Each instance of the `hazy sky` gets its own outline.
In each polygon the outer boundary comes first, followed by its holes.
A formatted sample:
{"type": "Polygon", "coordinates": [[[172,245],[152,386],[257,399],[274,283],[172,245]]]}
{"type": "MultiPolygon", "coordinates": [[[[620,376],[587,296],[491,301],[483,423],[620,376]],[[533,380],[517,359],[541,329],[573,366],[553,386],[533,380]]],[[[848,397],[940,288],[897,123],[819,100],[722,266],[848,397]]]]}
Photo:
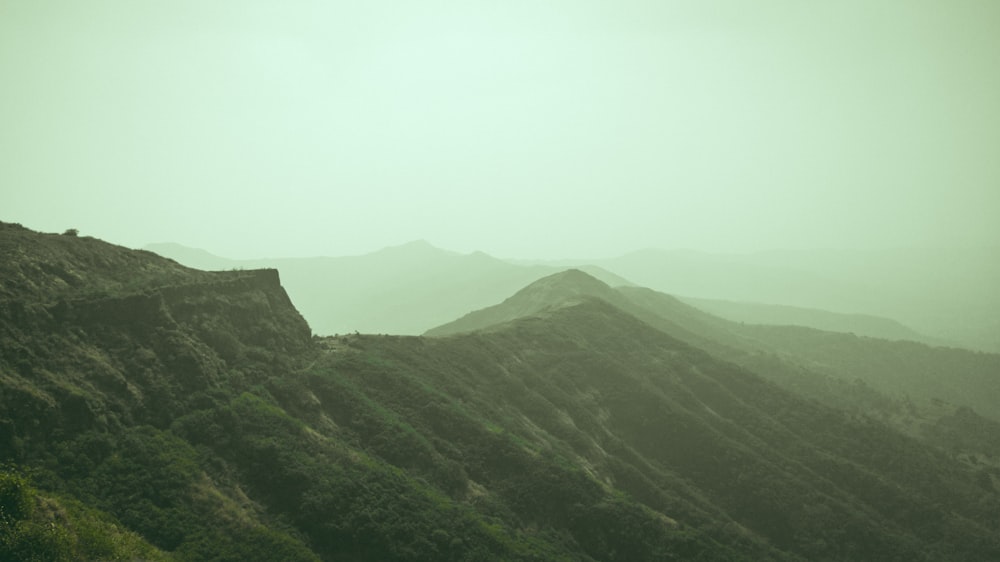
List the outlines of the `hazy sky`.
{"type": "Polygon", "coordinates": [[[506,257],[600,257],[649,246],[734,251],[776,248],[1000,244],[1000,4],[997,0],[693,1],[290,1],[0,0],[0,219],[48,232],[73,228],[129,247],[170,240],[234,257],[360,253],[418,238],[458,251],[480,250],[506,257]]]}

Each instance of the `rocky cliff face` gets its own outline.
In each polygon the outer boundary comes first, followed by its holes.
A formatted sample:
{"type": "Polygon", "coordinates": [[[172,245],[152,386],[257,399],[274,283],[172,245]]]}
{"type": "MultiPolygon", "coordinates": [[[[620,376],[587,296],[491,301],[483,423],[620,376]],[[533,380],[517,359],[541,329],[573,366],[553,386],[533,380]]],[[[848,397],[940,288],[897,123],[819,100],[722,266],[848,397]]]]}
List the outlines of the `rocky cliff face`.
{"type": "Polygon", "coordinates": [[[165,427],[189,400],[213,389],[239,390],[260,380],[271,368],[293,368],[288,358],[310,353],[311,331],[282,288],[277,270],[210,272],[193,271],[153,254],[132,251],[91,239],[38,234],[5,224],[0,231],[0,248],[5,258],[0,317],[0,442],[19,449],[28,440],[45,439],[55,431],[72,433],[119,424],[144,423],[165,427]],[[142,272],[159,272],[146,279],[142,272]]]}

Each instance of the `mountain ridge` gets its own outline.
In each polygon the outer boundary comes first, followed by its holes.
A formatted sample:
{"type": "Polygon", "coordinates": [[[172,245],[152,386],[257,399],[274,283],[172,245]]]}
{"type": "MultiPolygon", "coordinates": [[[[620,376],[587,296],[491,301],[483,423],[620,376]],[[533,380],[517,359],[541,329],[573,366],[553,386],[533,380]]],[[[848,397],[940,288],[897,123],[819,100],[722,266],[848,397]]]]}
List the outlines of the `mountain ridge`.
{"type": "MultiPolygon", "coordinates": [[[[0,313],[0,492],[26,481],[34,498],[60,497],[109,523],[89,535],[39,513],[4,510],[0,522],[0,558],[45,547],[48,560],[135,558],[144,549],[162,560],[665,560],[980,560],[1000,556],[998,496],[999,471],[986,454],[974,459],[934,448],[879,421],[808,400],[707,349],[694,346],[651,311],[643,319],[587,291],[609,291],[627,303],[624,293],[574,271],[555,276],[571,286],[566,304],[503,323],[496,329],[433,338],[361,334],[316,338],[280,284],[285,273],[191,270],[159,256],[90,240],[0,228],[1,278],[32,321],[25,322],[13,305],[0,313]],[[108,547],[112,525],[134,534],[149,546],[108,547]]],[[[958,420],[970,427],[978,423],[971,411],[958,420]]],[[[663,294],[663,306],[686,307],[663,294]]]]}
{"type": "MultiPolygon", "coordinates": [[[[207,261],[200,250],[188,251],[181,246],[149,246],[150,250],[158,250],[180,262],[223,270],[254,268],[279,268],[284,285],[316,332],[325,335],[360,332],[416,335],[469,311],[486,306],[511,294],[534,280],[564,268],[541,266],[516,266],[482,252],[463,254],[437,248],[424,241],[416,241],[357,256],[207,261]]],[[[588,267],[590,273],[616,284],[629,284],[626,280],[600,268],[588,267]]]]}
{"type": "Polygon", "coordinates": [[[869,251],[805,251],[763,252],[752,254],[708,254],[701,252],[652,251],[627,255],[594,262],[641,285],[665,292],[697,298],[730,300],[821,309],[841,313],[874,315],[895,320],[936,340],[959,342],[969,349],[1000,352],[997,320],[1000,304],[992,287],[1000,282],[1000,255],[994,247],[962,250],[908,249],[869,251]]]}
{"type": "MultiPolygon", "coordinates": [[[[649,256],[643,268],[625,265],[644,285],[684,297],[686,301],[731,320],[757,324],[778,325],[792,324],[865,336],[989,350],[989,345],[974,344],[969,338],[940,335],[955,322],[941,324],[935,337],[914,329],[911,323],[900,323],[896,314],[858,313],[859,307],[838,305],[817,308],[809,294],[829,284],[821,274],[778,267],[764,255],[761,264],[754,266],[749,255],[731,263],[736,257],[725,254],[710,256],[707,264],[714,272],[710,279],[697,272],[706,265],[702,253],[653,250],[635,253],[613,260],[596,260],[603,266],[589,266],[585,260],[563,260],[555,262],[503,260],[481,252],[462,254],[434,247],[426,241],[413,241],[357,256],[231,260],[175,244],[150,245],[146,247],[194,268],[219,270],[270,267],[282,269],[288,289],[317,333],[327,334],[359,331],[418,335],[469,312],[497,303],[536,279],[571,267],[584,270],[613,286],[632,286],[636,283],[612,272],[629,256],[649,256]],[[717,279],[748,278],[752,290],[728,291],[717,279]],[[788,285],[797,289],[788,294],[780,288],[788,285]],[[679,258],[680,262],[673,265],[659,263],[679,258]],[[752,266],[755,273],[747,277],[746,268],[752,266]],[[434,303],[427,307],[415,303],[434,303]]],[[[967,318],[974,318],[977,331],[990,322],[985,313],[962,313],[967,318]]],[[[868,293],[839,281],[832,294],[868,293]]],[[[827,276],[837,278],[834,272],[823,270],[827,276]]]]}
{"type": "MultiPolygon", "coordinates": [[[[713,316],[672,296],[641,287],[621,287],[614,289],[598,282],[587,284],[591,295],[606,301],[666,333],[756,371],[797,391],[832,404],[828,383],[833,383],[844,395],[841,407],[858,398],[855,393],[869,394],[866,401],[907,400],[909,392],[922,401],[941,399],[960,405],[973,407],[980,413],[1000,422],[1000,412],[993,397],[1000,396],[1000,355],[949,348],[930,347],[925,344],[903,341],[896,342],[793,326],[745,325],[713,316]],[[871,389],[857,389],[849,386],[859,379],[871,389]]],[[[501,303],[469,314],[429,331],[425,335],[437,337],[486,328],[539,312],[547,306],[555,306],[559,291],[551,288],[564,278],[557,274],[535,283],[501,303]]],[[[565,291],[563,299],[574,292],[565,291]]]]}
{"type": "Polygon", "coordinates": [[[897,321],[887,318],[866,314],[857,314],[835,313],[819,309],[780,305],[687,297],[679,297],[682,301],[719,317],[736,322],[769,325],[793,325],[884,339],[914,341],[939,346],[947,346],[949,342],[929,337],[914,330],[897,321]]]}

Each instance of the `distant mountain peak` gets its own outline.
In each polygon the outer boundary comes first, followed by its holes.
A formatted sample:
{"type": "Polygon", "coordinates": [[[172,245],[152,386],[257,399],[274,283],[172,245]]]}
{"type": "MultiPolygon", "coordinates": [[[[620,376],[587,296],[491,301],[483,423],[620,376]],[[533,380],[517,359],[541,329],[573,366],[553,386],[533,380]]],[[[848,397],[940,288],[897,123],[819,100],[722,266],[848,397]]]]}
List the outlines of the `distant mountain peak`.
{"type": "Polygon", "coordinates": [[[419,248],[430,249],[440,249],[435,246],[425,239],[417,239],[395,246],[398,248],[406,248],[415,249],[419,248]]]}
{"type": "Polygon", "coordinates": [[[616,294],[610,286],[579,269],[568,269],[563,271],[538,279],[499,304],[472,312],[454,321],[428,331],[427,335],[438,336],[475,330],[538,314],[543,311],[571,303],[577,303],[582,299],[613,300],[616,294]]]}
{"type": "Polygon", "coordinates": [[[410,255],[418,257],[446,255],[455,255],[457,253],[435,246],[425,239],[419,239],[397,245],[385,247],[372,253],[372,255],[410,255]]]}
{"type": "Polygon", "coordinates": [[[599,296],[611,291],[610,286],[591,275],[579,269],[571,268],[542,278],[527,286],[511,298],[515,298],[522,293],[527,294],[542,291],[552,293],[561,293],[567,296],[584,294],[595,296],[599,296]]]}

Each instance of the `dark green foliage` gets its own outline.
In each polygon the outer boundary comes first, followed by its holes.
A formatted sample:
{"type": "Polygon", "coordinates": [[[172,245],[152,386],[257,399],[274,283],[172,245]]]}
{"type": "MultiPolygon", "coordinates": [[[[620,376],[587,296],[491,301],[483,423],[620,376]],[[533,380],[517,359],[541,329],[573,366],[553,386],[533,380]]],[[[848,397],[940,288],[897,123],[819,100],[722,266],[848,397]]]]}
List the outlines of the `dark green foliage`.
{"type": "Polygon", "coordinates": [[[0,525],[7,527],[19,521],[29,518],[33,512],[34,504],[34,495],[29,486],[27,478],[15,472],[3,471],[0,475],[0,525]]]}
{"type": "Polygon", "coordinates": [[[107,514],[83,506],[72,500],[44,496],[32,486],[29,480],[14,469],[8,468],[0,472],[0,560],[50,562],[86,560],[99,560],[164,559],[163,555],[133,533],[121,529],[107,514]]]}
{"type": "Polygon", "coordinates": [[[220,528],[214,527],[198,529],[192,532],[182,546],[175,551],[176,557],[181,560],[210,560],[220,562],[249,562],[253,561],[266,562],[277,560],[292,562],[304,561],[309,562],[321,560],[318,556],[300,542],[293,539],[286,534],[262,526],[246,527],[226,527],[220,528]]]}
{"type": "MultiPolygon", "coordinates": [[[[673,337],[611,302],[579,295],[487,332],[439,339],[358,335],[314,341],[272,272],[195,272],[149,254],[111,247],[92,239],[37,235],[4,224],[0,232],[0,313],[0,455],[34,471],[33,485],[15,472],[0,472],[1,559],[386,560],[981,560],[999,556],[997,474],[989,455],[947,454],[876,420],[805,400],[708,351],[673,337]]],[[[988,444],[989,427],[978,429],[976,415],[958,410],[935,428],[938,442],[957,432],[988,444]]]]}
{"type": "MultiPolygon", "coordinates": [[[[119,516],[122,522],[164,550],[173,550],[195,529],[202,523],[196,516],[189,498],[198,474],[196,456],[190,445],[168,434],[147,426],[142,426],[126,431],[119,439],[114,448],[79,484],[92,496],[98,498],[98,505],[119,516]]],[[[73,466],[61,462],[59,466],[73,466]]]]}
{"type": "Polygon", "coordinates": [[[828,332],[798,327],[772,326],[741,326],[739,331],[758,345],[795,359],[816,373],[847,381],[859,380],[878,391],[894,397],[907,396],[914,400],[926,401],[939,399],[973,408],[980,413],[1000,422],[1000,401],[993,398],[1000,395],[1000,355],[953,348],[932,347],[924,344],[905,341],[889,341],[828,332]]]}
{"type": "Polygon", "coordinates": [[[30,562],[69,562],[75,559],[72,546],[71,538],[64,527],[54,527],[33,521],[22,521],[13,526],[3,529],[3,535],[0,539],[0,559],[30,562]]]}

